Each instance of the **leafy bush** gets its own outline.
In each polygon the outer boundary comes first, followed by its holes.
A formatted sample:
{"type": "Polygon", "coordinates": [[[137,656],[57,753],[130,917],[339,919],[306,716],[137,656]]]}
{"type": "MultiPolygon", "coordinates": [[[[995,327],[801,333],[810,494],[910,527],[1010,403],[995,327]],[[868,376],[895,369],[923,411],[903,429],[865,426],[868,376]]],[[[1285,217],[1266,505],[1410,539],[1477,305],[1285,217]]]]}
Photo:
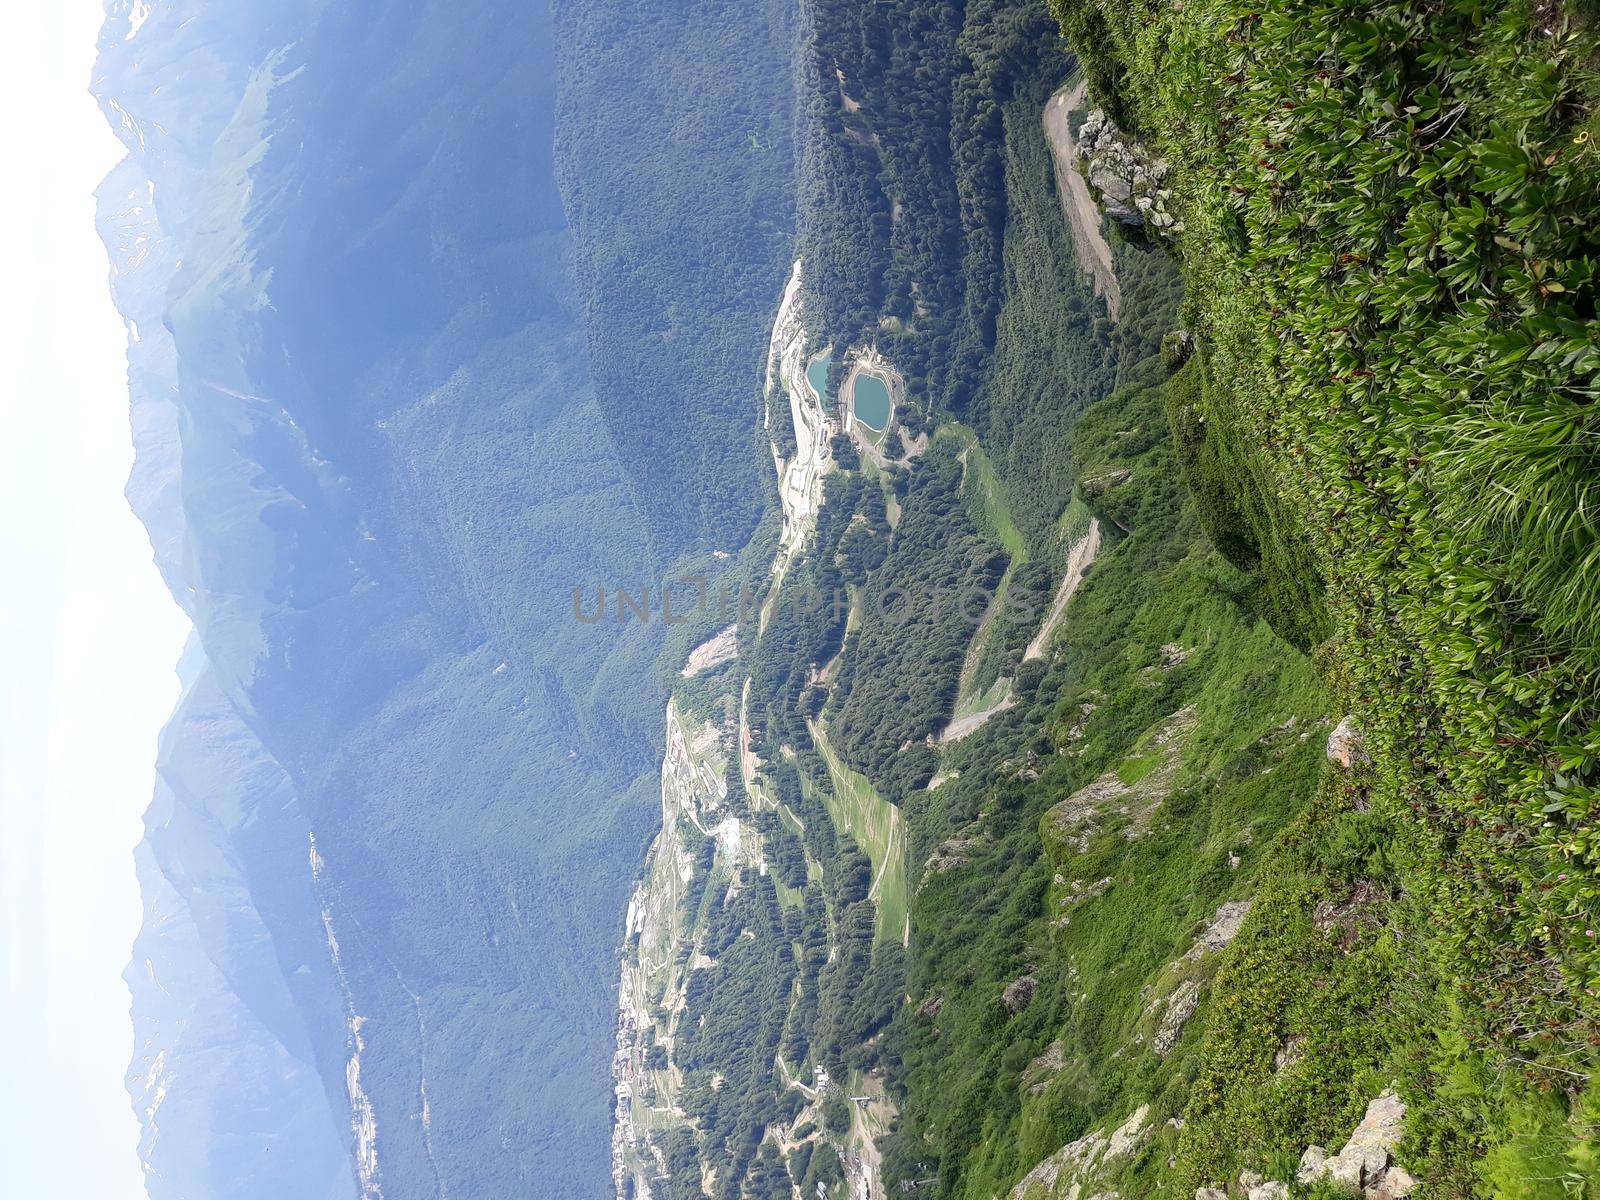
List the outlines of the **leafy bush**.
{"type": "MultiPolygon", "coordinates": [[[[1127,0],[1054,3],[1103,101],[1169,158],[1187,232],[1181,242],[1193,326],[1207,342],[1204,395],[1174,415],[1191,452],[1191,475],[1223,543],[1274,559],[1260,532],[1301,528],[1326,594],[1332,640],[1318,655],[1327,676],[1370,734],[1375,804],[1397,833],[1389,852],[1408,891],[1407,930],[1427,951],[1406,959],[1407,977],[1438,1015],[1417,1037],[1453,1039],[1524,1084],[1562,1089],[1591,1072],[1600,1002],[1600,744],[1594,733],[1600,710],[1600,449],[1593,401],[1600,363],[1595,313],[1600,204],[1593,8],[1502,2],[1349,5],[1201,0],[1157,8],[1127,0]]],[[[1433,1114],[1454,1139],[1428,1141],[1424,1166],[1467,1190],[1474,1164],[1507,1179],[1496,1138],[1516,1139],[1503,1091],[1487,1090],[1489,1119],[1452,1121],[1453,1094],[1433,1114]]],[[[1438,1054],[1422,1054],[1412,1086],[1425,1094],[1444,1078],[1438,1054]]]]}

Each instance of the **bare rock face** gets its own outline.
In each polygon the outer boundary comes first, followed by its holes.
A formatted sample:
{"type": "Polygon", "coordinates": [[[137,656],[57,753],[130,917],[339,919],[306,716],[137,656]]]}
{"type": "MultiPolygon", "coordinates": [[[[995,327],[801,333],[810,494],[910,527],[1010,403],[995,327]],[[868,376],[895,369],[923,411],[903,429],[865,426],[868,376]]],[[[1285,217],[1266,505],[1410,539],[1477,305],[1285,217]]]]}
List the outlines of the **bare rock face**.
{"type": "Polygon", "coordinates": [[[1296,1176],[1297,1183],[1308,1184],[1321,1177],[1329,1157],[1327,1150],[1320,1145],[1309,1145],[1303,1155],[1296,1176]]]}
{"type": "Polygon", "coordinates": [[[1153,1048],[1158,1056],[1164,1057],[1169,1054],[1181,1037],[1183,1030],[1198,1009],[1200,996],[1200,984],[1193,980],[1184,980],[1168,999],[1162,1022],[1154,1037],[1153,1048]]]}
{"type": "Polygon", "coordinates": [[[1416,1188],[1416,1182],[1409,1174],[1393,1163],[1393,1151],[1400,1139],[1406,1107],[1393,1092],[1381,1095],[1370,1102],[1363,1119],[1343,1149],[1335,1156],[1328,1156],[1322,1148],[1314,1146],[1307,1149],[1297,1174],[1297,1182],[1309,1185],[1325,1178],[1344,1187],[1361,1190],[1369,1200],[1403,1200],[1416,1188]]]}
{"type": "Polygon", "coordinates": [[[1365,747],[1365,736],[1351,716],[1345,716],[1330,735],[1327,748],[1327,758],[1346,771],[1358,765],[1370,762],[1370,757],[1365,747]]]}
{"type": "Polygon", "coordinates": [[[1127,137],[1101,109],[1092,109],[1077,137],[1083,172],[1107,216],[1131,227],[1142,227],[1169,241],[1184,228],[1172,211],[1172,196],[1167,184],[1169,169],[1165,162],[1151,155],[1143,146],[1127,137]]]}
{"type": "Polygon", "coordinates": [[[1132,1156],[1149,1136],[1149,1105],[1141,1105],[1123,1124],[1109,1134],[1100,1131],[1092,1132],[1066,1145],[1041,1162],[1011,1190],[1009,1200],[1043,1200],[1047,1197],[1087,1195],[1087,1200],[1114,1200],[1115,1192],[1087,1192],[1101,1176],[1114,1169],[1118,1162],[1132,1156]]]}
{"type": "Polygon", "coordinates": [[[1015,1015],[1026,1009],[1031,1002],[1036,986],[1036,979],[1030,975],[1024,975],[1007,986],[1002,997],[1002,1001],[1009,1014],[1015,1015]]]}
{"type": "Polygon", "coordinates": [[[1132,1154],[1144,1140],[1149,1114],[1149,1104],[1140,1106],[1110,1137],[1106,1153],[1108,1158],[1124,1158],[1132,1154]]]}
{"type": "Polygon", "coordinates": [[[1197,939],[1195,944],[1185,956],[1185,960],[1197,960],[1207,954],[1226,948],[1237,935],[1252,907],[1252,900],[1235,900],[1223,903],[1217,911],[1212,922],[1197,939]]]}

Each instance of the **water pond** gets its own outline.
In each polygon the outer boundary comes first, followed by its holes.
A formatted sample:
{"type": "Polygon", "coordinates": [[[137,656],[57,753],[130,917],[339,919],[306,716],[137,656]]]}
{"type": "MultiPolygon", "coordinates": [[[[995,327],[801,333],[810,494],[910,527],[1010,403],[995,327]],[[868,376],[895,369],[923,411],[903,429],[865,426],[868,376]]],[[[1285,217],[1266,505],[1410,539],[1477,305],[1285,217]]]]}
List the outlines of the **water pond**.
{"type": "Polygon", "coordinates": [[[826,386],[831,360],[831,353],[827,353],[812,361],[806,368],[806,376],[820,403],[826,397],[826,386]]]}
{"type": "Polygon", "coordinates": [[[853,403],[855,416],[873,432],[881,432],[888,424],[891,408],[890,394],[884,381],[875,376],[863,373],[857,375],[853,388],[853,403]]]}

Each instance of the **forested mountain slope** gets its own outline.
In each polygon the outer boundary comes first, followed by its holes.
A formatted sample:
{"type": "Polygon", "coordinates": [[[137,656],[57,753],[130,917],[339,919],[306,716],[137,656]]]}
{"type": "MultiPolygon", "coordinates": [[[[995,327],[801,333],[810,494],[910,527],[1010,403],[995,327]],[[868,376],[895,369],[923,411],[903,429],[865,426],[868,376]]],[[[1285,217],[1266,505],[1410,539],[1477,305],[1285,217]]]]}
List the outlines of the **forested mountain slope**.
{"type": "Polygon", "coordinates": [[[1586,252],[1588,40],[1567,13],[1481,10],[1303,11],[1058,2],[1067,47],[1033,3],[812,5],[802,29],[798,311],[778,313],[765,425],[781,475],[811,489],[790,513],[802,553],[781,560],[762,618],[740,624],[737,657],[677,685],[664,778],[664,826],[630,910],[617,1055],[619,1196],[1013,1196],[1590,1196],[1597,1176],[1588,952],[1592,871],[1582,819],[1593,701],[1582,579],[1542,565],[1554,553],[1583,574],[1593,473],[1580,407],[1593,343],[1586,252]],[[859,378],[884,368],[902,386],[886,436],[855,418],[859,378]],[[792,468],[819,423],[833,437],[819,473],[792,468]]]}
{"type": "Polygon", "coordinates": [[[1594,42],[1582,11],[1558,6],[996,0],[574,0],[388,4],[112,0],[95,88],[130,152],[100,198],[129,345],[139,461],[130,487],[171,587],[197,624],[140,859],[148,912],[131,975],[139,1043],[131,1076],[153,1196],[743,1200],[1534,1197],[1591,1199],[1596,1175],[1594,796],[1594,42]]]}
{"type": "Polygon", "coordinates": [[[758,523],[768,498],[762,454],[752,435],[772,306],[789,271],[794,231],[792,64],[798,30],[793,0],[606,0],[554,0],[559,65],[557,167],[575,248],[575,274],[582,298],[596,398],[663,557],[691,548],[738,550],[758,523]]]}
{"type": "MultiPolygon", "coordinates": [[[[661,494],[687,495],[706,463],[644,457],[612,428],[665,429],[681,411],[743,416],[684,434],[715,466],[749,443],[768,314],[739,317],[751,294],[781,291],[789,254],[740,237],[694,282],[694,304],[728,316],[711,341],[679,348],[681,372],[665,387],[619,399],[610,390],[638,332],[585,321],[590,247],[570,225],[557,177],[558,81],[589,105],[561,59],[564,35],[602,6],[522,4],[114,3],[94,87],[130,154],[102,196],[119,300],[129,318],[139,465],[132,490],[174,590],[197,624],[183,704],[163,742],[161,784],[141,859],[149,910],[131,979],[140,1038],[129,1084],[143,1123],[151,1192],[158,1196],[595,1196],[606,1187],[606,1084],[617,930],[651,823],[665,679],[702,629],[616,619],[615,589],[657,591],[672,568],[710,575],[738,570],[708,549],[740,549],[761,516],[754,455],[725,503],[682,517],[662,511],[661,494]],[[572,591],[611,588],[607,621],[575,620],[572,591]]],[[[633,203],[682,185],[683,163],[716,143],[696,194],[729,209],[790,192],[784,139],[737,163],[722,146],[791,123],[779,85],[753,110],[634,166],[633,203]]],[[[786,76],[785,9],[726,8],[697,54],[629,41],[634,70],[676,70],[677,86],[786,76]]],[[[781,204],[752,217],[777,238],[789,220],[781,204]]],[[[656,18],[682,24],[696,5],[655,5],[656,18]]],[[[664,291],[683,284],[672,258],[654,265],[664,291]]]]}

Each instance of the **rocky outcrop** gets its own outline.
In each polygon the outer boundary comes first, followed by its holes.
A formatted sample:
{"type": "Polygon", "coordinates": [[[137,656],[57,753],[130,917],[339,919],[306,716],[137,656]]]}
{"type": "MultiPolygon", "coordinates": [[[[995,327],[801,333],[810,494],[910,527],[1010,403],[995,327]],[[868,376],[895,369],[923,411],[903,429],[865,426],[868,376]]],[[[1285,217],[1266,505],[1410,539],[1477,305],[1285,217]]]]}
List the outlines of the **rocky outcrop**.
{"type": "Polygon", "coordinates": [[[1128,226],[1145,228],[1168,241],[1183,231],[1183,224],[1173,213],[1172,195],[1167,185],[1169,166],[1122,132],[1102,109],[1092,109],[1078,134],[1077,143],[1083,172],[1107,216],[1128,226]]]}
{"type": "Polygon", "coordinates": [[[1181,1038],[1184,1029],[1199,1007],[1200,995],[1200,982],[1193,980],[1184,980],[1174,991],[1167,1001],[1161,1022],[1152,1043],[1155,1053],[1162,1058],[1166,1057],[1181,1038]]]}
{"type": "MultiPolygon", "coordinates": [[[[1340,1190],[1359,1195],[1366,1200],[1404,1200],[1415,1192],[1419,1182],[1394,1160],[1394,1151],[1400,1140],[1407,1108],[1394,1092],[1386,1092],[1369,1102],[1364,1117],[1341,1151],[1331,1156],[1322,1146],[1310,1145],[1303,1154],[1294,1183],[1305,1188],[1327,1181],[1340,1190]]],[[[1270,1181],[1248,1170],[1238,1177],[1238,1189],[1250,1200],[1288,1200],[1292,1185],[1283,1181],[1270,1181]]],[[[1215,1186],[1198,1188],[1194,1200],[1227,1200],[1228,1190],[1215,1186]]]]}
{"type": "Polygon", "coordinates": [[[1197,708],[1189,704],[1166,718],[1141,746],[1142,751],[1155,757],[1148,770],[1132,784],[1125,782],[1116,769],[1108,772],[1049,810],[1042,821],[1046,838],[1083,853],[1104,817],[1116,815],[1128,819],[1123,833],[1130,838],[1141,836],[1158,807],[1174,787],[1181,771],[1183,750],[1189,733],[1198,720],[1197,708]]]}
{"type": "Polygon", "coordinates": [[[1410,1195],[1417,1186],[1416,1180],[1394,1161],[1393,1152],[1400,1139],[1406,1107],[1394,1092],[1386,1092],[1369,1103],[1363,1119],[1342,1150],[1331,1158],[1321,1147],[1310,1146],[1304,1154],[1296,1179],[1301,1184],[1310,1185],[1324,1179],[1347,1188],[1358,1189],[1370,1200],[1399,1200],[1410,1195]]]}
{"type": "Polygon", "coordinates": [[[1193,356],[1197,343],[1194,333],[1184,330],[1178,330],[1164,334],[1160,346],[1160,357],[1163,368],[1167,373],[1172,374],[1182,368],[1193,356]]]}
{"type": "Polygon", "coordinates": [[[1248,900],[1225,901],[1218,909],[1211,924],[1198,937],[1195,944],[1185,956],[1186,961],[1195,961],[1209,953],[1225,949],[1237,935],[1252,907],[1252,901],[1248,900]]]}
{"type": "Polygon", "coordinates": [[[684,678],[692,678],[736,659],[738,652],[737,625],[730,625],[693,650],[680,674],[684,678]]]}
{"type": "Polygon", "coordinates": [[[1030,975],[1024,975],[1008,985],[1003,992],[1002,1001],[1009,1014],[1015,1015],[1026,1009],[1031,1002],[1037,985],[1036,979],[1030,975]]]}
{"type": "Polygon", "coordinates": [[[1041,1200],[1045,1197],[1093,1197],[1096,1193],[1093,1185],[1122,1162],[1132,1157],[1149,1136],[1149,1105],[1141,1105],[1124,1123],[1110,1133],[1092,1132],[1066,1145],[1041,1162],[1011,1190],[1009,1200],[1041,1200]]]}
{"type": "Polygon", "coordinates": [[[1366,749],[1364,733],[1356,724],[1352,716],[1345,716],[1328,737],[1327,756],[1330,761],[1347,771],[1356,766],[1370,762],[1370,757],[1366,749]]]}

